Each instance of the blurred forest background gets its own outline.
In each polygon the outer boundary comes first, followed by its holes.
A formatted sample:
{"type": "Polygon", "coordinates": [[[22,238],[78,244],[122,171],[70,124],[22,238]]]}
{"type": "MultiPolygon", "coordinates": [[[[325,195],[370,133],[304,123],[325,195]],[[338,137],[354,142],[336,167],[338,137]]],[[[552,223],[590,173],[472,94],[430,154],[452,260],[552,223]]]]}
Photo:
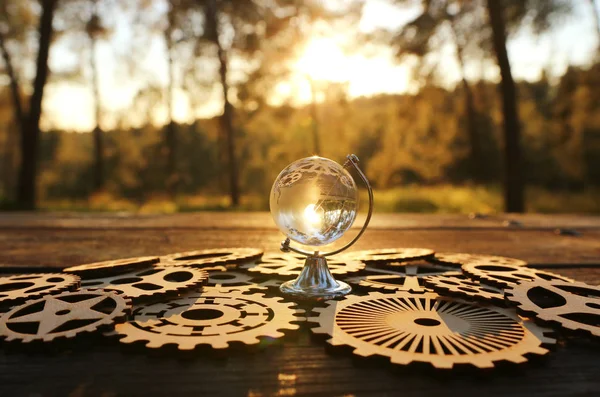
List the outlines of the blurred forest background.
{"type": "Polygon", "coordinates": [[[0,206],[4,209],[32,209],[163,212],[231,209],[268,210],[268,192],[278,172],[295,159],[318,154],[342,163],[347,153],[357,154],[376,191],[377,211],[466,212],[524,211],[600,213],[600,29],[598,5],[590,0],[41,0],[0,0],[0,206]]]}

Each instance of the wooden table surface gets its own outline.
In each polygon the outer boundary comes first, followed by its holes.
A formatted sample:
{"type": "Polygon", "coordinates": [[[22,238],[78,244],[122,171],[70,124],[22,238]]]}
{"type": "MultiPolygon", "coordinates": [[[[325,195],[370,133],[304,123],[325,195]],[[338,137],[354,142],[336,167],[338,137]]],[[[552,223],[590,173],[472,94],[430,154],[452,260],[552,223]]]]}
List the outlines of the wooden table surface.
{"type": "MultiPolygon", "coordinates": [[[[523,366],[506,366],[485,372],[462,369],[451,371],[436,371],[426,368],[399,368],[377,361],[356,359],[346,352],[326,350],[322,341],[313,338],[308,327],[303,329],[266,348],[253,351],[236,351],[218,358],[205,352],[185,357],[169,352],[149,354],[147,350],[122,350],[118,343],[108,342],[53,354],[0,351],[0,396],[78,396],[91,395],[114,396],[192,395],[197,396],[233,395],[269,396],[318,395],[344,396],[385,395],[496,396],[513,395],[600,396],[600,342],[576,339],[561,343],[546,359],[523,366]]],[[[132,256],[159,255],[193,249],[246,246],[276,251],[282,238],[267,213],[205,213],[168,215],[8,213],[0,215],[0,267],[54,267],[58,269],[76,264],[132,256]]],[[[527,260],[532,264],[595,285],[600,284],[600,217],[557,215],[502,215],[473,219],[460,215],[433,215],[383,214],[375,216],[369,229],[353,249],[400,247],[427,247],[437,251],[466,252],[508,256],[527,260]]]]}

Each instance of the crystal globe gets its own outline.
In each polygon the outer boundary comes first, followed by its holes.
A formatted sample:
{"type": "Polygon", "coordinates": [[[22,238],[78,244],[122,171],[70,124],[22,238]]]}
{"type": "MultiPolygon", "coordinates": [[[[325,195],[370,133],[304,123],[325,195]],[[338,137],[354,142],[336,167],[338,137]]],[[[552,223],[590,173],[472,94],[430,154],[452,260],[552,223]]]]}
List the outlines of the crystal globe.
{"type": "Polygon", "coordinates": [[[304,245],[319,246],[329,244],[340,238],[352,225],[356,217],[358,206],[358,191],[355,181],[348,172],[340,164],[322,157],[314,156],[297,160],[286,167],[277,177],[271,190],[270,199],[270,210],[274,220],[280,230],[292,240],[304,245]]]}

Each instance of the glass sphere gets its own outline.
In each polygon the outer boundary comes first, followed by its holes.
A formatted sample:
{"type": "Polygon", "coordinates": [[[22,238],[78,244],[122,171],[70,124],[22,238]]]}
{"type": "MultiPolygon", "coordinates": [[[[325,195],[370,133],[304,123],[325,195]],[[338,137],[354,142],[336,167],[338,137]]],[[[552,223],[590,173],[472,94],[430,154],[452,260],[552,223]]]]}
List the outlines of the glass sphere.
{"type": "Polygon", "coordinates": [[[348,172],[339,164],[331,160],[316,156],[297,160],[286,167],[278,176],[273,185],[270,196],[270,210],[274,220],[281,231],[292,240],[304,245],[317,246],[329,244],[340,238],[352,225],[356,217],[358,206],[358,191],[355,181],[348,172]]]}

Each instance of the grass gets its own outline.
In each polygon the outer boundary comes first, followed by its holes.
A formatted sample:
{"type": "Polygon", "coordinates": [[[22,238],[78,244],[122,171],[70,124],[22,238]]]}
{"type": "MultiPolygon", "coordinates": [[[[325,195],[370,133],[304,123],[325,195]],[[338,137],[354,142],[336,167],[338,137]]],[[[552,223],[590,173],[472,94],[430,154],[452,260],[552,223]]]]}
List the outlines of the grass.
{"type": "MultiPolygon", "coordinates": [[[[439,186],[407,186],[375,191],[375,211],[379,213],[400,212],[435,213],[492,213],[503,212],[502,193],[500,187],[437,185],[439,186]]],[[[124,198],[112,196],[108,193],[99,193],[86,200],[45,200],[40,203],[40,210],[53,211],[120,212],[131,212],[145,214],[168,213],[199,211],[268,211],[268,195],[243,195],[240,207],[232,209],[227,195],[199,195],[180,196],[174,200],[164,196],[153,196],[142,202],[138,202],[124,198]]],[[[554,192],[532,186],[527,191],[527,211],[543,213],[581,213],[600,214],[600,189],[592,189],[580,192],[554,192]]],[[[361,191],[361,202],[365,203],[368,198],[366,191],[361,191]]],[[[7,206],[7,210],[13,209],[7,206]]]]}

